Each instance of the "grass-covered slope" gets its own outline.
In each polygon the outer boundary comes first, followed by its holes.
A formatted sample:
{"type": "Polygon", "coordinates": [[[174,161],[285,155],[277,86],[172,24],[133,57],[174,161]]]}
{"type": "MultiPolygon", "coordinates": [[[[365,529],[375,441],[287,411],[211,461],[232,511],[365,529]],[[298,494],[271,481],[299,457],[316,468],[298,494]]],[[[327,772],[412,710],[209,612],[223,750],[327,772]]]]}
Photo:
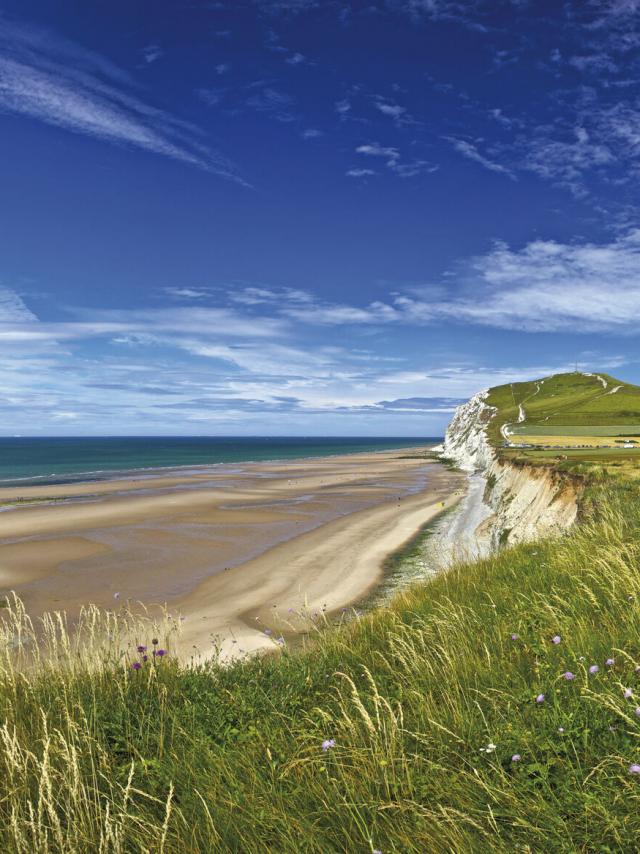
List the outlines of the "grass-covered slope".
{"type": "Polygon", "coordinates": [[[141,656],[134,649],[121,660],[89,643],[76,652],[57,642],[57,664],[14,672],[15,644],[8,643],[0,660],[0,850],[10,852],[261,852],[457,852],[605,852],[637,850],[640,827],[640,500],[620,483],[610,496],[599,495],[600,516],[560,541],[514,548],[481,562],[459,567],[400,597],[392,606],[320,634],[312,649],[253,660],[223,670],[211,664],[190,669],[165,656],[131,667],[141,656]]]}
{"type": "Polygon", "coordinates": [[[498,437],[500,425],[517,423],[523,408],[527,425],[565,425],[582,426],[640,424],[640,387],[620,381],[606,374],[585,374],[576,372],[556,375],[535,381],[503,385],[491,389],[486,402],[498,410],[491,426],[493,440],[498,437]]]}

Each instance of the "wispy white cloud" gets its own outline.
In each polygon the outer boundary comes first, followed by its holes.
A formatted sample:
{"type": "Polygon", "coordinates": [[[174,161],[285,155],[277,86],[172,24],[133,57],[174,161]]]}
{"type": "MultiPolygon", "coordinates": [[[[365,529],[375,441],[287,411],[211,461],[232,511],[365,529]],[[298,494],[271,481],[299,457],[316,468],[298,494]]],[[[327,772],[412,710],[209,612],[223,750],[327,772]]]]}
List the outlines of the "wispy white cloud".
{"type": "Polygon", "coordinates": [[[514,173],[507,167],[491,159],[480,152],[475,144],[465,140],[452,137],[447,137],[448,141],[452,144],[455,150],[463,156],[478,163],[488,170],[505,175],[514,180],[516,180],[514,173]]]}
{"type": "Polygon", "coordinates": [[[168,287],[163,289],[163,293],[174,299],[185,301],[198,300],[202,300],[210,296],[210,290],[204,288],[182,287],[168,287]]]}
{"type": "Polygon", "coordinates": [[[376,109],[385,116],[391,118],[396,125],[400,127],[406,125],[416,124],[415,120],[411,117],[406,108],[394,102],[378,98],[375,102],[376,109]]]}
{"type": "Polygon", "coordinates": [[[146,46],[142,49],[142,53],[144,60],[147,64],[151,64],[158,60],[164,53],[162,49],[159,45],[155,44],[151,44],[146,46]]]}
{"type": "Polygon", "coordinates": [[[23,300],[15,291],[7,288],[0,287],[0,324],[9,323],[29,323],[37,321],[37,317],[28,309],[23,300]]]}
{"type": "Polygon", "coordinates": [[[294,122],[297,118],[295,110],[296,100],[293,96],[267,85],[263,86],[249,97],[246,102],[249,107],[259,112],[264,113],[281,122],[286,123],[294,122]]]}
{"type": "MultiPolygon", "coordinates": [[[[383,159],[387,168],[398,176],[404,178],[413,177],[420,174],[437,171],[438,165],[419,159],[408,161],[402,160],[400,152],[396,147],[384,146],[377,142],[373,142],[360,145],[356,149],[356,153],[367,156],[383,159]]],[[[346,174],[351,177],[365,177],[371,174],[373,170],[352,168],[346,174]]]]}
{"type": "Polygon", "coordinates": [[[357,153],[371,156],[384,158],[388,163],[399,161],[400,155],[398,148],[383,146],[376,142],[359,145],[356,149],[357,153]]]}
{"type": "Polygon", "coordinates": [[[0,17],[0,108],[25,115],[52,125],[109,142],[150,151],[242,183],[232,163],[201,141],[202,134],[198,129],[146,104],[130,91],[136,89],[128,75],[100,56],[49,33],[12,24],[0,17]]]}
{"type": "Polygon", "coordinates": [[[459,296],[448,300],[424,300],[419,295],[398,297],[397,304],[402,311],[426,322],[454,321],[529,332],[610,333],[628,336],[638,334],[637,318],[640,313],[640,231],[633,232],[608,244],[565,244],[553,241],[534,241],[518,251],[500,243],[488,254],[473,259],[458,275],[467,290],[459,296]]]}
{"type": "Polygon", "coordinates": [[[559,134],[558,130],[547,127],[538,128],[522,142],[523,157],[520,163],[521,168],[535,173],[541,177],[569,187],[575,195],[580,196],[586,193],[585,181],[593,176],[594,171],[614,165],[617,159],[611,147],[614,134],[621,135],[624,131],[622,122],[617,130],[601,128],[595,135],[582,124],[578,124],[563,134],[559,134]]]}

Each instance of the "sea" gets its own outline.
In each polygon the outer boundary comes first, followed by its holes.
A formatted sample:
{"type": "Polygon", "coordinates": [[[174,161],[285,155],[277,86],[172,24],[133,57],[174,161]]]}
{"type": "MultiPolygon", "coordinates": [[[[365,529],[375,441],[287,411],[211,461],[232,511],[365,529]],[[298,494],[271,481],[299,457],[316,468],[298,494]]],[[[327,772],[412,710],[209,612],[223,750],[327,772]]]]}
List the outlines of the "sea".
{"type": "Polygon", "coordinates": [[[0,486],[13,486],[37,484],[59,484],[83,481],[112,479],[131,475],[152,477],[173,470],[197,469],[224,463],[239,463],[329,456],[352,453],[382,451],[434,444],[442,441],[442,437],[383,437],[377,438],[339,437],[135,437],[0,437],[0,486]]]}

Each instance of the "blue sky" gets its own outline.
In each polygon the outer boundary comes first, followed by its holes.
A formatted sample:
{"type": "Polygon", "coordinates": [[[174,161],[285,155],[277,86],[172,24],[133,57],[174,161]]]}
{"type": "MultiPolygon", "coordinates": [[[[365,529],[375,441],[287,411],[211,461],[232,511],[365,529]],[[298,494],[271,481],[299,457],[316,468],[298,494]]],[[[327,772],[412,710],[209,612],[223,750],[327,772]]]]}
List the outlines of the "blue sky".
{"type": "Polygon", "coordinates": [[[467,0],[373,0],[347,3],[328,0],[186,0],[95,4],[0,0],[0,431],[3,435],[166,434],[439,435],[458,401],[489,385],[582,366],[640,382],[637,347],[640,306],[640,56],[640,0],[467,0]]]}

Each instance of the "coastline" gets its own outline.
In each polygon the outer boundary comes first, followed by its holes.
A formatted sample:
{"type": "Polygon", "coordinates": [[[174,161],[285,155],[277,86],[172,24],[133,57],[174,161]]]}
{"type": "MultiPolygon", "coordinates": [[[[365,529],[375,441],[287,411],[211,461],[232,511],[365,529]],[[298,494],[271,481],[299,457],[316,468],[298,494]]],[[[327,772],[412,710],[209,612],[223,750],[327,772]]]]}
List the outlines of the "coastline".
{"type": "Polygon", "coordinates": [[[221,576],[214,576],[177,602],[181,614],[185,616],[179,641],[183,655],[196,652],[206,658],[214,647],[222,661],[274,646],[282,635],[308,633],[316,622],[362,600],[378,587],[384,577],[384,566],[389,557],[411,541],[423,527],[459,500],[462,494],[449,483],[428,491],[429,503],[425,503],[425,494],[421,493],[405,501],[401,508],[394,503],[366,510],[338,519],[300,537],[277,546],[258,558],[221,576]],[[245,574],[251,572],[251,587],[247,587],[245,574]]]}
{"type": "Polygon", "coordinates": [[[309,631],[312,612],[332,614],[366,597],[383,580],[385,560],[439,513],[458,500],[464,477],[425,457],[425,446],[393,450],[251,464],[221,464],[213,471],[174,476],[0,490],[0,499],[45,499],[43,503],[21,504],[0,514],[0,594],[15,589],[34,616],[47,610],[65,610],[71,617],[88,601],[112,609],[115,601],[164,605],[184,616],[180,656],[215,654],[213,639],[220,636],[223,659],[273,645],[272,636],[309,631]]]}

